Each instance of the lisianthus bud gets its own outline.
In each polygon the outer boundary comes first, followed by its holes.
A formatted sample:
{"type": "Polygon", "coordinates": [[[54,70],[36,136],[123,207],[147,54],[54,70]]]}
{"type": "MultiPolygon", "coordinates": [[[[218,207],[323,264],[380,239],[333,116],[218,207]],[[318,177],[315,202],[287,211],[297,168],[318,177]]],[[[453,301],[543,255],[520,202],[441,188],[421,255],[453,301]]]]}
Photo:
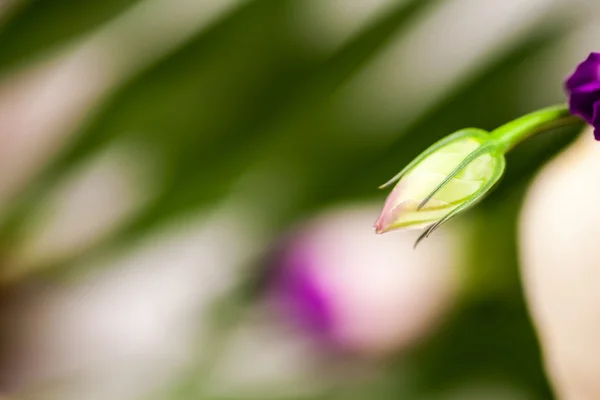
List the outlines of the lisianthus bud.
{"type": "Polygon", "coordinates": [[[398,180],[398,182],[386,201],[383,209],[375,224],[376,232],[381,233],[403,228],[418,228],[428,225],[432,225],[423,235],[428,236],[433,230],[453,216],[472,205],[491,189],[503,173],[505,163],[503,153],[496,145],[487,132],[476,129],[466,129],[449,136],[430,147],[388,183],[384,187],[398,180]]]}

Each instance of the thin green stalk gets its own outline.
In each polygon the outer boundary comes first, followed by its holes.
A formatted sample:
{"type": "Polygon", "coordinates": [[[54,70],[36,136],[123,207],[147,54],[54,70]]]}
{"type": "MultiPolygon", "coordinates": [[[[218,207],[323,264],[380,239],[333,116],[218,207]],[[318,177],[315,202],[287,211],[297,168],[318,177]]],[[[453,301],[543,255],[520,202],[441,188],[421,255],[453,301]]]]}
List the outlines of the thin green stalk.
{"type": "Polygon", "coordinates": [[[505,153],[523,141],[538,133],[562,126],[582,123],[581,119],[571,114],[567,105],[559,105],[542,109],[526,115],[510,122],[498,128],[491,132],[491,136],[501,150],[505,153]]]}

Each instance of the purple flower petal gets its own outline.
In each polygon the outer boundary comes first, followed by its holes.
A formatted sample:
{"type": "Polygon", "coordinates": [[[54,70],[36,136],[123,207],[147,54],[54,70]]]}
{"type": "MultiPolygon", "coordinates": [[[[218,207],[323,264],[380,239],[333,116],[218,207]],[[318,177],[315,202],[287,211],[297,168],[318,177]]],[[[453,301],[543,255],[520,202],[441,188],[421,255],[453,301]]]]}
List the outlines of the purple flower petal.
{"type": "Polygon", "coordinates": [[[600,98],[600,80],[598,81],[592,82],[578,87],[571,92],[570,103],[570,110],[574,115],[578,115],[585,119],[589,123],[591,123],[594,116],[594,105],[600,98]]]}
{"type": "Polygon", "coordinates": [[[302,249],[295,249],[284,254],[279,260],[276,273],[271,283],[274,291],[275,299],[288,315],[304,328],[322,337],[329,337],[332,333],[334,322],[328,291],[323,286],[314,270],[315,256],[302,249]]]}
{"type": "Polygon", "coordinates": [[[592,125],[595,127],[594,134],[596,140],[600,141],[600,100],[598,100],[594,105],[594,114],[592,122],[592,125]]]}
{"type": "Polygon", "coordinates": [[[594,127],[596,140],[600,140],[600,113],[599,109],[600,99],[600,53],[592,52],[585,61],[578,65],[573,74],[569,77],[565,83],[565,87],[569,95],[569,107],[571,113],[581,117],[594,127]]]}
{"type": "Polygon", "coordinates": [[[575,71],[566,82],[566,87],[568,91],[571,91],[582,85],[592,82],[600,80],[600,53],[592,52],[585,61],[578,65],[575,71]]]}

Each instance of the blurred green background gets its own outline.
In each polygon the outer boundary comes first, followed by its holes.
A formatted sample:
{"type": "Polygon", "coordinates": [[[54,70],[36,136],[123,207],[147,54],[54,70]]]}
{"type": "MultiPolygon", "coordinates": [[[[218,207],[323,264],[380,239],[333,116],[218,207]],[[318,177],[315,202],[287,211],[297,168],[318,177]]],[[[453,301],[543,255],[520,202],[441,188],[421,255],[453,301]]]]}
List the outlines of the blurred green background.
{"type": "MultiPolygon", "coordinates": [[[[260,299],[266,255],[290,228],[326,210],[359,202],[383,203],[386,194],[375,189],[433,141],[468,125],[490,130],[533,109],[563,101],[562,78],[593,44],[578,41],[578,32],[590,24],[592,4],[565,1],[387,0],[134,0],[77,1],[71,0],[5,0],[0,6],[0,203],[0,248],[2,252],[2,387],[8,396],[26,399],[209,399],[278,398],[335,399],[552,399],[522,293],[516,253],[516,222],[524,192],[535,171],[575,137],[576,129],[566,129],[531,140],[509,155],[506,177],[487,200],[452,225],[470,227],[461,244],[466,249],[468,280],[453,308],[435,331],[403,352],[391,352],[373,362],[333,352],[327,356],[349,367],[370,369],[368,380],[342,373],[307,393],[298,393],[293,384],[277,382],[248,391],[211,379],[213,367],[229,346],[228,335],[260,299]],[[201,249],[221,249],[207,262],[202,252],[194,263],[205,270],[189,290],[206,293],[206,307],[194,306],[176,318],[185,320],[185,362],[163,361],[170,373],[156,383],[133,363],[120,366],[131,371],[143,389],[101,394],[115,379],[105,372],[112,359],[102,359],[99,380],[94,380],[93,335],[72,340],[68,323],[69,306],[46,307],[63,294],[76,303],[88,295],[86,284],[134,263],[142,281],[146,264],[171,266],[171,253],[128,257],[132,249],[149,246],[188,223],[201,225],[210,220],[206,233],[176,233],[201,249]],[[71,362],[57,360],[69,352],[69,342],[75,343],[71,362]],[[64,348],[47,349],[59,343],[44,338],[55,334],[64,348]],[[214,284],[210,271],[227,271],[214,284]],[[221,261],[233,254],[244,254],[233,261],[221,261]]],[[[139,313],[152,315],[165,294],[159,289],[138,300],[143,311],[111,302],[106,313],[119,315],[108,334],[96,327],[94,307],[77,309],[72,324],[89,324],[101,342],[103,335],[124,335],[139,313]]],[[[162,330],[167,342],[180,340],[170,336],[168,322],[154,321],[149,330],[162,330]]],[[[160,355],[149,360],[140,349],[141,364],[163,363],[160,355]]],[[[121,283],[125,291],[139,281],[133,278],[121,283]]],[[[242,354],[236,363],[253,365],[242,354]]],[[[263,352],[277,351],[263,342],[263,352]]],[[[172,316],[168,299],[165,314],[172,316]]],[[[146,348],[161,346],[151,341],[146,348]]]]}

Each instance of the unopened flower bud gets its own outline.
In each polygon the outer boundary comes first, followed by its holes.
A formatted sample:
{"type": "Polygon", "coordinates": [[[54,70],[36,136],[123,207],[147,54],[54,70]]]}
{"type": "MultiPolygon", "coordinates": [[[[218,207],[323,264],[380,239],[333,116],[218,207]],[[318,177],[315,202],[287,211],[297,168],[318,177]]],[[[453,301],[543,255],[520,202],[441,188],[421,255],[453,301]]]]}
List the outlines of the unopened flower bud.
{"type": "Polygon", "coordinates": [[[482,198],[494,185],[503,173],[505,164],[504,155],[487,132],[477,129],[465,129],[443,139],[425,151],[389,182],[381,187],[385,187],[397,180],[398,182],[387,199],[380,215],[375,224],[376,232],[381,233],[404,228],[419,228],[430,225],[423,237],[427,236],[437,227],[455,215],[469,207],[482,198]]]}

